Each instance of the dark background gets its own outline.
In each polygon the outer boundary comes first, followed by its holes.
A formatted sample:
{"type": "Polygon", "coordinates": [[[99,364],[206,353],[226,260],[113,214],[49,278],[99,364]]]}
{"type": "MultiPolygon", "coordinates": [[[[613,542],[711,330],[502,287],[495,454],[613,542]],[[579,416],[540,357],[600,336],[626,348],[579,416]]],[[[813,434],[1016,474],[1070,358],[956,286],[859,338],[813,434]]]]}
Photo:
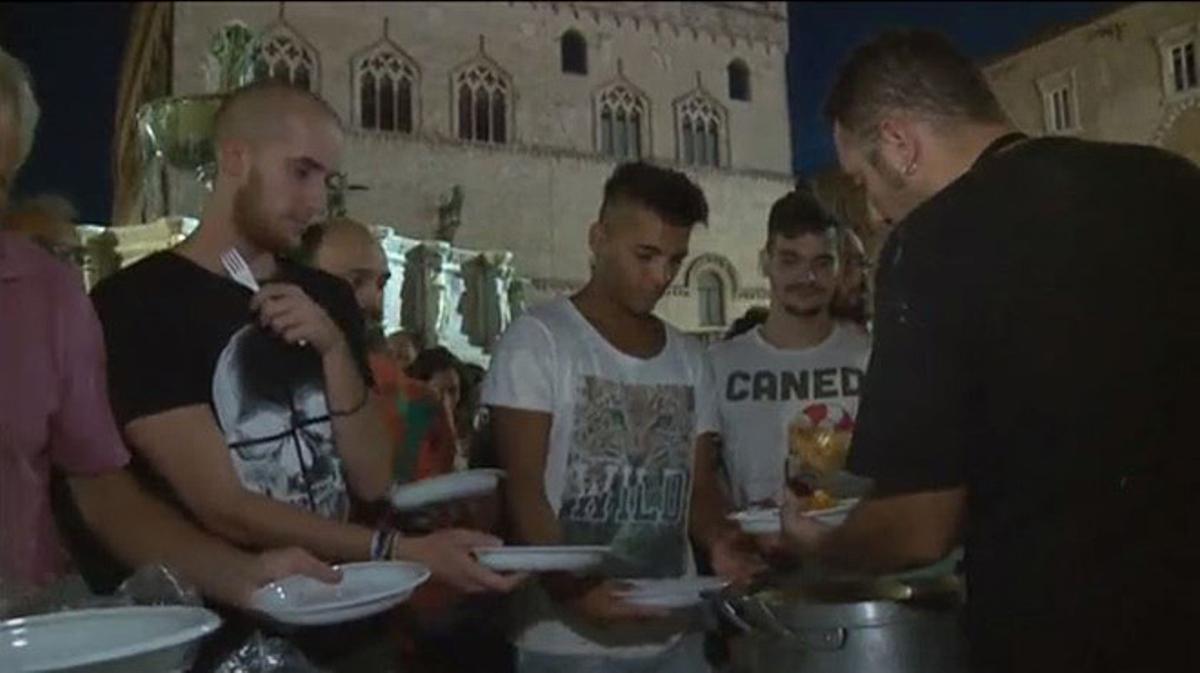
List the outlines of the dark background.
{"type": "Polygon", "coordinates": [[[17,179],[16,195],[56,192],[69,197],[79,210],[83,223],[107,224],[111,215],[112,187],[112,144],[119,74],[133,3],[83,2],[0,2],[0,43],[9,53],[25,62],[33,74],[35,89],[41,109],[41,118],[32,153],[17,179]]]}
{"type": "MultiPolygon", "coordinates": [[[[118,79],[133,3],[109,2],[0,2],[0,45],[30,66],[43,114],[34,150],[17,183],[17,195],[50,191],[64,194],[78,206],[83,223],[108,223],[112,196],[112,143],[118,79]]],[[[1010,50],[1052,26],[1084,20],[1120,2],[822,2],[818,3],[791,3],[788,69],[794,168],[806,174],[829,166],[835,160],[829,131],[819,112],[837,66],[852,47],[875,32],[890,27],[927,27],[947,33],[966,53],[982,60],[1010,50]]]]}

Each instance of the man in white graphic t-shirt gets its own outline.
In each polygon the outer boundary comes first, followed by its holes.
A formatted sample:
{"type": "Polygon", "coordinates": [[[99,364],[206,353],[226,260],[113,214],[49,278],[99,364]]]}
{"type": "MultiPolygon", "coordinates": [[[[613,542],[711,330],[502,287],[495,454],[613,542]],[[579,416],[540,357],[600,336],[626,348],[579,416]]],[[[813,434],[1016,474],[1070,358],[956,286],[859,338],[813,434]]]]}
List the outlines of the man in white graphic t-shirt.
{"type": "Polygon", "coordinates": [[[784,482],[789,427],[794,424],[852,430],[857,411],[859,393],[870,350],[869,336],[858,325],[833,319],[830,309],[839,283],[839,229],[807,188],[799,187],[775,202],[769,214],[767,243],[759,258],[770,287],[770,308],[765,324],[712,347],[711,355],[717,382],[723,457],[736,506],[745,507],[777,500],[784,482]]]}
{"type": "Polygon", "coordinates": [[[591,279],[579,293],[533,308],[512,324],[497,347],[484,388],[483,402],[490,406],[495,442],[509,477],[507,492],[515,544],[541,545],[611,545],[610,561],[597,578],[544,575],[519,596],[514,632],[519,673],[614,671],[665,673],[707,671],[700,633],[693,629],[694,613],[640,607],[621,599],[622,579],[695,576],[691,542],[706,550],[718,575],[744,581],[764,567],[748,540],[730,525],[716,470],[716,388],[701,344],[654,317],[652,312],[686,258],[692,226],[708,217],[702,191],[681,173],[638,162],[620,166],[605,185],[599,218],[588,231],[593,260],[591,279]]]}

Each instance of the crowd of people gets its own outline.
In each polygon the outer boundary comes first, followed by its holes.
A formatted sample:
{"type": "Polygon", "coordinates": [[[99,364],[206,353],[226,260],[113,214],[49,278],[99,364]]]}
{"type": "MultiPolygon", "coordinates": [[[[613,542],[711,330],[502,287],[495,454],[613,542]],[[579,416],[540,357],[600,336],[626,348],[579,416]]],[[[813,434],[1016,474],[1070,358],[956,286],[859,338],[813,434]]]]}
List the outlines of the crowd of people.
{"type": "MultiPolygon", "coordinates": [[[[760,215],[769,304],[740,318],[710,349],[654,315],[688,255],[693,229],[708,220],[707,196],[685,173],[643,161],[620,164],[601,188],[599,213],[588,229],[591,274],[581,291],[531,308],[507,327],[485,373],[415,335],[381,331],[387,259],[370,229],[349,218],[320,219],[343,152],[344,132],[336,111],[315,94],[268,80],[229,94],[215,121],[216,176],[194,235],[107,277],[87,295],[56,230],[74,214],[43,198],[7,210],[0,240],[0,599],[9,609],[73,571],[96,592],[110,592],[138,566],[162,564],[196,587],[227,617],[223,636],[206,645],[199,671],[260,624],[244,610],[254,589],[297,572],[336,583],[335,562],[402,559],[424,563],[434,576],[399,612],[343,626],[307,629],[294,645],[330,670],[640,671],[666,673],[713,670],[697,614],[635,605],[621,597],[625,578],[689,577],[702,571],[745,585],[778,564],[814,560],[828,566],[880,574],[932,564],[964,545],[971,666],[978,671],[1152,671],[1195,652],[1176,627],[1198,623],[1195,603],[1196,473],[1185,422],[1200,385],[1196,212],[1200,212],[1200,172],[1186,160],[1155,149],[1017,134],[974,65],[937,34],[892,30],[859,47],[839,72],[827,108],[841,165],[894,228],[881,254],[873,303],[866,298],[868,263],[862,242],[801,184],[760,215]],[[843,525],[830,527],[805,516],[806,496],[785,487],[789,428],[804,418],[854,430],[847,469],[873,484],[843,525]],[[503,467],[508,477],[500,495],[410,517],[389,511],[390,486],[483,465],[503,467]],[[608,561],[595,575],[495,573],[476,561],[474,548],[502,545],[609,545],[608,561]],[[782,535],[750,536],[729,519],[732,511],[766,503],[782,507],[782,535]],[[232,249],[243,257],[260,289],[235,281],[222,259],[232,249]]],[[[39,113],[31,82],[22,64],[0,51],[0,201],[30,151],[39,113]]]]}

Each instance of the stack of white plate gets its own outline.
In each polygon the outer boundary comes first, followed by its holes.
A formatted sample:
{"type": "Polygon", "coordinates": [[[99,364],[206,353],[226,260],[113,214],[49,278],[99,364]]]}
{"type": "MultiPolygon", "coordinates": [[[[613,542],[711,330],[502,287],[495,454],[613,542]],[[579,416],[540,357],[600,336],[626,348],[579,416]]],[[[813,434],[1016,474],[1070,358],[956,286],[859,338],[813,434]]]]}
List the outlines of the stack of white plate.
{"type": "Polygon", "coordinates": [[[415,563],[396,561],[345,564],[337,567],[343,574],[340,584],[329,584],[304,576],[294,576],[266,585],[253,594],[252,604],[255,609],[282,623],[298,625],[325,625],[360,619],[391,609],[408,598],[413,590],[429,578],[430,572],[425,566],[415,563]]]}
{"type": "Polygon", "coordinates": [[[688,578],[646,579],[625,580],[630,587],[616,594],[629,604],[641,607],[667,609],[676,609],[692,607],[703,602],[707,594],[718,591],[728,585],[727,581],[717,577],[703,576],[688,578]]]}
{"type": "Polygon", "coordinates": [[[200,640],[217,629],[221,619],[208,609],[186,606],[140,606],[68,611],[0,622],[0,671],[20,671],[26,673],[70,672],[75,673],[172,673],[188,670],[200,640]]]}
{"type": "Polygon", "coordinates": [[[594,568],[602,564],[611,548],[607,546],[512,546],[477,548],[472,551],[481,564],[497,572],[580,572],[594,568]]]}

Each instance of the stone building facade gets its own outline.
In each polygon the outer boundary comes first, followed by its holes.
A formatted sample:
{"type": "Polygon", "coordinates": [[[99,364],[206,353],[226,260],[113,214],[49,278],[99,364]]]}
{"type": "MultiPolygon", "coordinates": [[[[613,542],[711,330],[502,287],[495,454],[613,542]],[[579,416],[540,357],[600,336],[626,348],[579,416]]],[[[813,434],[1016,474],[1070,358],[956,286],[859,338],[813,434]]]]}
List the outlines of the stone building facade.
{"type": "Polygon", "coordinates": [[[1081,25],[1065,28],[1052,36],[988,62],[983,71],[1011,119],[1023,131],[1032,135],[1070,135],[1088,139],[1158,145],[1200,162],[1200,4],[1181,2],[1149,2],[1127,4],[1081,25]]]}
{"type": "MultiPolygon", "coordinates": [[[[787,20],[784,2],[528,2],[332,3],[208,2],[174,4],[173,93],[184,96],[212,90],[205,68],[209,39],[227,21],[242,20],[264,38],[262,74],[284,77],[318,92],[339,111],[350,130],[344,167],[351,182],[368,187],[349,196],[350,215],[419,241],[434,238],[455,184],[462,188],[461,219],[453,245],[474,250],[511,250],[517,274],[531,280],[530,302],[580,287],[588,271],[587,226],[596,218],[603,182],[621,160],[638,157],[684,170],[704,188],[712,211],[708,227],[696,229],[690,259],[660,307],[660,315],[687,331],[718,331],[750,305],[766,303],[766,290],[756,263],[770,204],[793,186],[786,80],[787,20]]],[[[170,189],[172,213],[196,214],[202,195],[193,180],[175,179],[170,189]]]]}

